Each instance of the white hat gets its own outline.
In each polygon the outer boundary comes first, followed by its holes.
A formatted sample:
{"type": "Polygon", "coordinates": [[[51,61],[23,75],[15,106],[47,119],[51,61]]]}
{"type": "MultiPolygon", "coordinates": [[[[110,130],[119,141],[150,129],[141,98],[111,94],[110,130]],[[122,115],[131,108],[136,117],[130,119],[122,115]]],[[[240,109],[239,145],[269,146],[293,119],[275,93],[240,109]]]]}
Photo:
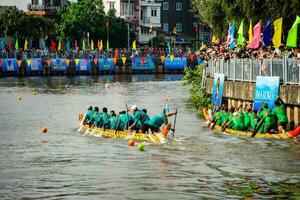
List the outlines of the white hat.
{"type": "Polygon", "coordinates": [[[136,104],[135,106],[134,104],[131,108],[131,110],[136,110],[137,108],[136,104]]]}

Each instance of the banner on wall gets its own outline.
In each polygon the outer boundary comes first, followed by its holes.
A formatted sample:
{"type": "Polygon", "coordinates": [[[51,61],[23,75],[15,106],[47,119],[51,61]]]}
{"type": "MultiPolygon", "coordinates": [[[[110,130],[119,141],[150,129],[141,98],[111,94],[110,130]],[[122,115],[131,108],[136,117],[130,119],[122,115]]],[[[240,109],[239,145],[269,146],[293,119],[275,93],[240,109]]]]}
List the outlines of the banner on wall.
{"type": "Polygon", "coordinates": [[[214,75],[214,82],[212,90],[212,102],[213,106],[216,106],[220,108],[222,103],[222,98],[224,82],[224,74],[220,74],[216,73],[214,75]]]}
{"type": "Polygon", "coordinates": [[[280,77],[278,76],[274,77],[264,76],[257,76],[256,80],[256,84],[254,102],[254,108],[255,110],[259,110],[261,108],[261,104],[264,102],[267,103],[269,108],[273,109],[274,107],[274,102],[277,98],[279,93],[279,85],[280,77]]]}
{"type": "Polygon", "coordinates": [[[51,71],[65,71],[67,70],[67,66],[66,59],[51,59],[50,63],[51,69],[51,71]]]}
{"type": "Polygon", "coordinates": [[[112,58],[104,58],[102,59],[98,59],[98,66],[100,71],[113,71],[115,67],[115,66],[114,62],[112,58]]]}
{"type": "Polygon", "coordinates": [[[134,62],[132,62],[132,70],[154,70],[155,66],[152,58],[151,57],[147,57],[143,60],[142,58],[136,58],[134,62]]]}
{"type": "Polygon", "coordinates": [[[40,58],[33,58],[31,59],[27,59],[25,60],[26,70],[29,71],[41,71],[43,70],[42,59],[40,58]]]}
{"type": "Polygon", "coordinates": [[[2,61],[2,71],[5,72],[17,72],[19,71],[19,67],[17,61],[18,60],[14,58],[12,59],[4,59],[0,60],[2,61]]]}
{"type": "Polygon", "coordinates": [[[171,60],[170,58],[165,58],[164,62],[164,66],[166,70],[183,70],[187,65],[187,59],[185,58],[176,57],[171,60]]]}
{"type": "Polygon", "coordinates": [[[91,71],[91,63],[90,59],[75,59],[75,70],[78,71],[91,71]]]}

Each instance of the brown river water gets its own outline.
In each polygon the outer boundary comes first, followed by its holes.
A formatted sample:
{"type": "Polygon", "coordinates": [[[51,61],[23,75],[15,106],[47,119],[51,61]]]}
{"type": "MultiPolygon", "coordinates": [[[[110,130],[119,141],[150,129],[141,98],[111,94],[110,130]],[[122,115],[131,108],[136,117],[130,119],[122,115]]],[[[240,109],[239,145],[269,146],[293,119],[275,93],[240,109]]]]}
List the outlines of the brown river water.
{"type": "Polygon", "coordinates": [[[286,140],[263,139],[229,135],[215,132],[204,127],[204,121],[197,117],[196,112],[188,104],[188,88],[182,87],[181,75],[125,75],[121,76],[104,76],[52,77],[0,78],[0,199],[243,199],[248,197],[255,199],[300,199],[300,139],[286,140]],[[125,109],[126,104],[147,108],[149,115],[153,116],[162,111],[166,94],[169,98],[169,104],[171,111],[178,107],[178,115],[176,125],[175,139],[163,145],[145,144],[145,152],[140,152],[134,147],[128,147],[127,141],[84,136],[77,132],[77,112],[84,112],[88,104],[107,107],[118,111],[125,109]],[[41,127],[48,127],[48,134],[40,134],[41,127]],[[105,89],[105,83],[110,83],[110,89],[105,89]],[[17,95],[23,99],[17,101],[17,95]]]}

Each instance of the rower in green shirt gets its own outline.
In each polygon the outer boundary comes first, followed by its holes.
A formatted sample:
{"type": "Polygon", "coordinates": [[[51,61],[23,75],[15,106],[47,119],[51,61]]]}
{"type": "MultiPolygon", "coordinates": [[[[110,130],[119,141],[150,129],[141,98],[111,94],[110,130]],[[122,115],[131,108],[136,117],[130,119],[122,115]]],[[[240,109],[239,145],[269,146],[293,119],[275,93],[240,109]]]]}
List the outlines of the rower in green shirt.
{"type": "Polygon", "coordinates": [[[133,105],[129,111],[131,111],[133,113],[134,117],[134,122],[129,128],[129,130],[133,129],[134,130],[139,130],[142,126],[144,124],[149,120],[149,116],[141,110],[138,109],[136,105],[133,105]]]}
{"type": "Polygon", "coordinates": [[[264,121],[261,127],[257,127],[259,128],[258,132],[261,133],[267,133],[271,131],[271,130],[275,128],[275,119],[271,112],[272,111],[268,108],[268,104],[264,102],[263,104],[262,102],[262,108],[263,110],[258,114],[259,122],[260,120],[264,120],[264,121]]]}
{"type": "Polygon", "coordinates": [[[272,114],[276,117],[277,121],[278,129],[279,133],[285,133],[286,131],[286,126],[288,122],[287,114],[286,113],[286,109],[284,104],[280,97],[278,97],[274,103],[275,105],[274,111],[273,109],[272,114]]]}
{"type": "Polygon", "coordinates": [[[116,130],[117,126],[117,117],[115,111],[110,111],[110,116],[111,116],[109,120],[109,128],[113,130],[116,130]]]}
{"type": "Polygon", "coordinates": [[[134,122],[134,118],[125,111],[121,111],[120,113],[119,111],[118,122],[117,120],[118,127],[117,125],[117,130],[127,130],[129,126],[130,127],[134,122]]]}
{"type": "Polygon", "coordinates": [[[87,111],[84,116],[82,122],[84,125],[87,124],[91,125],[91,123],[93,118],[94,110],[93,112],[93,107],[90,105],[89,104],[87,111]]]}

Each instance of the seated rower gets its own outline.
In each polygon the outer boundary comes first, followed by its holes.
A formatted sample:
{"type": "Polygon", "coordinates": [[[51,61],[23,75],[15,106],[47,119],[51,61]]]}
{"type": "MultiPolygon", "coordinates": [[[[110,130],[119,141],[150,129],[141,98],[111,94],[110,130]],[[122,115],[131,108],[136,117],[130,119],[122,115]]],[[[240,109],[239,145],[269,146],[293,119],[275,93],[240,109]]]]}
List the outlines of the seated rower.
{"type": "Polygon", "coordinates": [[[256,132],[261,133],[268,133],[273,129],[275,128],[275,119],[271,112],[272,111],[268,108],[268,104],[264,102],[262,104],[262,109],[260,113],[258,114],[258,118],[257,127],[256,125],[255,130],[259,130],[256,132]]]}
{"type": "Polygon", "coordinates": [[[138,109],[136,105],[133,105],[129,111],[133,113],[134,119],[134,123],[127,129],[131,130],[131,129],[135,130],[139,130],[142,126],[144,124],[149,120],[149,116],[145,113],[142,111],[138,109]]]}
{"type": "Polygon", "coordinates": [[[285,106],[283,102],[279,96],[274,103],[275,105],[274,111],[273,109],[272,114],[276,117],[278,128],[279,133],[285,133],[286,131],[286,126],[288,122],[288,120],[285,106]]]}
{"type": "Polygon", "coordinates": [[[121,111],[120,113],[119,111],[119,114],[117,122],[118,126],[117,124],[117,130],[127,130],[129,126],[130,127],[134,122],[134,118],[125,111],[121,111]]]}
{"type": "Polygon", "coordinates": [[[111,110],[113,111],[110,111],[110,116],[111,116],[109,120],[109,128],[113,130],[116,130],[117,126],[117,117],[115,111],[111,110]]]}
{"type": "Polygon", "coordinates": [[[150,129],[152,133],[161,131],[160,130],[160,128],[164,123],[164,125],[168,125],[168,117],[172,116],[173,115],[177,114],[177,112],[171,113],[167,112],[167,111],[165,108],[162,113],[159,115],[155,116],[148,121],[148,122],[144,124],[140,130],[143,133],[145,133],[149,131],[149,129],[150,129]]]}
{"type": "Polygon", "coordinates": [[[87,111],[84,116],[82,120],[82,124],[84,125],[86,124],[91,125],[91,123],[93,118],[94,110],[93,112],[93,108],[90,104],[87,109],[87,111]]]}
{"type": "Polygon", "coordinates": [[[108,113],[108,111],[106,107],[105,106],[102,110],[102,115],[101,119],[102,123],[101,125],[102,125],[101,127],[105,129],[109,128],[110,118],[111,117],[108,113]]]}

